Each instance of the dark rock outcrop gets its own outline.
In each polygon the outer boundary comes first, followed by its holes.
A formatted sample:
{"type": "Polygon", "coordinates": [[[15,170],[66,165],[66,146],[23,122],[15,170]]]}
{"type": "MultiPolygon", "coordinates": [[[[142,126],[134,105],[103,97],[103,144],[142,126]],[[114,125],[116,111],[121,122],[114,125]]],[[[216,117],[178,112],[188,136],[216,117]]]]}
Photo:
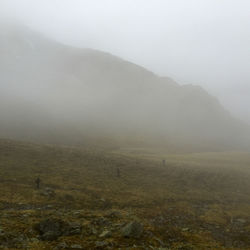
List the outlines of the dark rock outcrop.
{"type": "Polygon", "coordinates": [[[140,223],[136,221],[134,221],[129,223],[124,227],[122,228],[121,232],[123,237],[134,238],[140,238],[143,232],[143,225],[140,223]]]}
{"type": "Polygon", "coordinates": [[[46,240],[50,241],[55,240],[59,237],[62,236],[68,236],[78,234],[82,233],[81,232],[81,227],[79,224],[75,223],[68,223],[56,218],[51,218],[43,220],[34,226],[34,229],[39,232],[40,237],[42,240],[46,240]]]}

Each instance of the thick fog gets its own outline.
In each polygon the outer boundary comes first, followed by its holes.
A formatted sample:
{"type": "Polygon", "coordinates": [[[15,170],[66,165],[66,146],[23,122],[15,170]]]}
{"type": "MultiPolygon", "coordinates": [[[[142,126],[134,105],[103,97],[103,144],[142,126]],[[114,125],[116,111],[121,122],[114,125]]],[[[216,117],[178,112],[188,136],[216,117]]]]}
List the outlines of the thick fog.
{"type": "Polygon", "coordinates": [[[190,151],[250,150],[250,126],[235,117],[239,117],[245,121],[249,121],[249,99],[247,39],[248,41],[247,25],[248,18],[245,3],[204,1],[198,3],[194,1],[156,1],[152,2],[136,1],[41,1],[37,2],[25,0],[21,3],[17,1],[2,1],[0,5],[1,18],[0,23],[0,137],[52,143],[75,144],[105,140],[119,146],[123,144],[164,146],[170,149],[190,151]]]}
{"type": "Polygon", "coordinates": [[[160,75],[172,77],[181,84],[191,83],[203,86],[207,90],[218,97],[225,106],[238,117],[250,121],[250,78],[249,69],[250,55],[249,51],[250,37],[250,17],[249,12],[250,4],[248,0],[170,0],[107,0],[103,1],[91,0],[76,1],[62,0],[42,0],[38,1],[28,0],[0,0],[0,14],[3,19],[15,19],[43,32],[65,43],[80,47],[94,48],[109,52],[130,61],[143,66],[160,75]]]}

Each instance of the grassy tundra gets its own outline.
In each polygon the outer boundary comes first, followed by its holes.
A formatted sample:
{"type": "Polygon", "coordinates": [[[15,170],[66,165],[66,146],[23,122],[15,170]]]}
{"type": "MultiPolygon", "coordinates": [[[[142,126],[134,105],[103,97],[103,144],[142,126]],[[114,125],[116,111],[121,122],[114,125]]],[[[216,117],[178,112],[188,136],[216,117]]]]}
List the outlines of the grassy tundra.
{"type": "Polygon", "coordinates": [[[0,139],[0,244],[2,248],[23,249],[62,249],[62,243],[70,249],[82,248],[87,249],[227,249],[250,249],[250,154],[233,152],[223,153],[180,154],[170,155],[161,149],[137,148],[120,148],[111,150],[89,147],[82,148],[64,147],[26,143],[0,139]],[[51,241],[40,240],[34,225],[45,218],[59,218],[65,221],[81,223],[81,233],[70,236],[63,236],[51,241]],[[120,227],[133,220],[140,221],[144,226],[144,231],[140,239],[124,238],[120,233],[120,227]],[[35,187],[35,180],[38,176],[41,180],[41,187],[38,191],[35,187]],[[103,230],[109,230],[112,234],[103,239],[100,235],[103,230]],[[45,194],[48,188],[54,192],[45,194]],[[120,176],[116,175],[119,168],[120,176]],[[165,165],[161,162],[166,159],[165,165]],[[116,215],[110,217],[112,213],[116,215]]]}

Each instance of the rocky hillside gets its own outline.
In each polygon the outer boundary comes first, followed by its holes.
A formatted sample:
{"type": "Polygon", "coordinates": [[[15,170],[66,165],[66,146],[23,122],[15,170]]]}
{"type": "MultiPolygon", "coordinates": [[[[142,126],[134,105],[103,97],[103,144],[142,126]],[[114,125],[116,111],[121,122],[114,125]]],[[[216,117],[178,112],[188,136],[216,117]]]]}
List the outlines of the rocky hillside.
{"type": "Polygon", "coordinates": [[[126,140],[135,143],[151,143],[173,147],[201,150],[242,149],[248,147],[249,131],[248,127],[235,119],[225,110],[217,100],[200,87],[191,85],[182,86],[168,78],[159,76],[139,66],[107,53],[90,49],[81,49],[63,45],[29,29],[22,26],[1,24],[0,35],[0,117],[1,121],[0,132],[0,137],[17,138],[49,142],[70,143],[82,143],[87,140],[87,134],[90,140],[104,137],[110,140],[126,140]]]}

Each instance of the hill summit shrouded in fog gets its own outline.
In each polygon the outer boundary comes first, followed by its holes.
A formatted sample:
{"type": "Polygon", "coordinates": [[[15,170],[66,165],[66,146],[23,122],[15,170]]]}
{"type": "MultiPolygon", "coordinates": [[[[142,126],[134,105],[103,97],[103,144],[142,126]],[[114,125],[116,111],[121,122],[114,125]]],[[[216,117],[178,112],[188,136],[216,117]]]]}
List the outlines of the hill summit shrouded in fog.
{"type": "Polygon", "coordinates": [[[204,150],[243,149],[248,147],[250,130],[246,125],[235,119],[224,109],[217,99],[210,95],[200,87],[191,85],[179,85],[171,79],[158,76],[144,68],[107,53],[90,49],[81,49],[67,46],[51,40],[25,27],[19,26],[2,24],[0,31],[0,117],[1,121],[0,130],[0,136],[10,138],[57,143],[83,143],[91,138],[96,141],[100,138],[115,140],[122,138],[134,143],[151,143],[198,150],[204,150]]]}

